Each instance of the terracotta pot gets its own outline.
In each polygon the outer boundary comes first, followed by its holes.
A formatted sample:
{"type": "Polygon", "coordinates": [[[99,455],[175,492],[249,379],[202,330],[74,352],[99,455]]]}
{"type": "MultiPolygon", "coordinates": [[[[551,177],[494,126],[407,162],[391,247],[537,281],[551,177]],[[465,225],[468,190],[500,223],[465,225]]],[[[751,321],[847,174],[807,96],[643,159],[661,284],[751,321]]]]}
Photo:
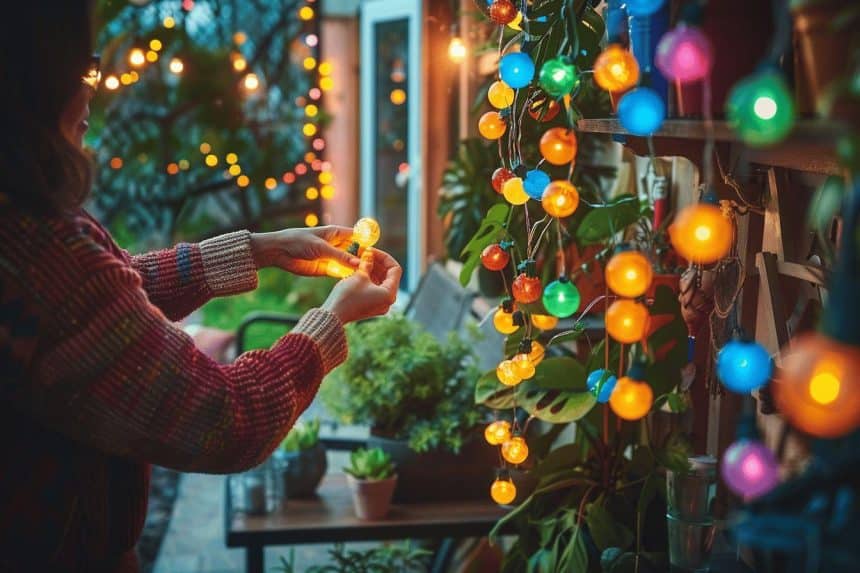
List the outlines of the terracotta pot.
{"type": "Polygon", "coordinates": [[[397,481],[396,475],[384,480],[360,480],[347,473],[347,480],[352,496],[355,513],[358,518],[364,520],[376,520],[385,517],[390,510],[392,498],[397,481]]]}

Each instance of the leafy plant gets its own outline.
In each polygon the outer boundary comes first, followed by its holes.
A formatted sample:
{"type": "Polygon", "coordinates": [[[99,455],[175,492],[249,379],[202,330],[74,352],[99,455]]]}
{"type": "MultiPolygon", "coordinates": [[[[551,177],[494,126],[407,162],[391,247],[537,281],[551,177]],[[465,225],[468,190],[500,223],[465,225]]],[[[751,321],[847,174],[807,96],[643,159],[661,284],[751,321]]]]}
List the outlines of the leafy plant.
{"type": "MultiPolygon", "coordinates": [[[[428,550],[413,547],[410,542],[394,544],[389,544],[362,551],[347,550],[343,544],[337,544],[329,552],[332,563],[321,566],[314,566],[307,568],[306,573],[416,573],[428,571],[428,559],[431,554],[428,550]]],[[[296,573],[295,552],[292,548],[289,558],[280,557],[280,566],[275,570],[281,573],[296,573]]]]}
{"type": "Polygon", "coordinates": [[[281,449],[287,452],[299,452],[308,450],[312,448],[319,442],[320,420],[317,417],[310,422],[305,424],[301,423],[296,423],[281,443],[281,449]]]}
{"type": "Polygon", "coordinates": [[[419,324],[403,316],[392,316],[347,326],[350,355],[346,362],[326,379],[321,390],[321,397],[328,410],[343,423],[369,424],[378,436],[408,440],[411,448],[419,453],[439,448],[458,452],[466,437],[482,419],[482,413],[474,408],[472,383],[480,374],[471,344],[453,332],[445,342],[439,342],[419,324]]]}
{"type": "Polygon", "coordinates": [[[395,472],[394,464],[392,463],[390,455],[379,448],[373,448],[369,449],[361,448],[351,453],[350,458],[350,466],[343,468],[345,472],[360,480],[368,480],[375,481],[387,479],[393,476],[395,472]]]}

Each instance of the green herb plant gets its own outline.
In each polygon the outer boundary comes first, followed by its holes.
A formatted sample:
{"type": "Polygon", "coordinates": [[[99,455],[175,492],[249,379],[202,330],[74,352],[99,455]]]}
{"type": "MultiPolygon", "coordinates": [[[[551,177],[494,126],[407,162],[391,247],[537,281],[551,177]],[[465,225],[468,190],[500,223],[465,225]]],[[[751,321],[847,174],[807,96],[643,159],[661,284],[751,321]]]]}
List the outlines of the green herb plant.
{"type": "Polygon", "coordinates": [[[344,471],[359,480],[365,480],[376,481],[388,479],[395,475],[395,467],[391,460],[391,456],[379,448],[372,448],[368,449],[362,448],[351,453],[350,458],[350,466],[344,468],[344,471]]]}
{"type": "Polygon", "coordinates": [[[286,452],[299,452],[312,449],[319,442],[320,420],[316,418],[307,423],[296,423],[281,443],[281,449],[286,452]]]}

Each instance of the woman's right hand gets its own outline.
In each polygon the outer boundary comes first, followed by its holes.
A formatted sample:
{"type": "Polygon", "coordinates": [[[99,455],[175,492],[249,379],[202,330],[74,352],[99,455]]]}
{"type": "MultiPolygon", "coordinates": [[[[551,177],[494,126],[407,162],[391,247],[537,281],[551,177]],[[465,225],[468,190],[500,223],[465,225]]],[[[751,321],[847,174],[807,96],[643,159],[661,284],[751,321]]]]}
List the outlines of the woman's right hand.
{"type": "Polygon", "coordinates": [[[353,274],[337,283],[322,308],[335,314],[343,324],[385,314],[396,300],[398,289],[402,274],[402,268],[391,255],[378,249],[368,248],[362,254],[358,270],[353,274]]]}

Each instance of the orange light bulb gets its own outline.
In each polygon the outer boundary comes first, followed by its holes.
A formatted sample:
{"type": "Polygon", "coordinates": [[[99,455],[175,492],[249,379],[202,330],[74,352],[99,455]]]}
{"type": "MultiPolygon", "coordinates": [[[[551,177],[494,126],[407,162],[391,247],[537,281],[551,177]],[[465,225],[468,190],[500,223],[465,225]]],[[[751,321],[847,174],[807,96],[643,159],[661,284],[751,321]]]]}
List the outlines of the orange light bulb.
{"type": "Polygon", "coordinates": [[[506,267],[510,259],[510,255],[498,244],[494,243],[485,248],[482,252],[481,257],[481,261],[484,267],[492,271],[501,271],[506,267]]]}
{"type": "Polygon", "coordinates": [[[537,328],[541,330],[553,330],[558,324],[559,318],[551,315],[531,314],[531,323],[537,328]]]}
{"type": "Polygon", "coordinates": [[[610,407],[617,416],[626,420],[638,420],[645,416],[650,410],[653,403],[653,392],[649,384],[625,376],[618,379],[615,387],[609,399],[610,407]]]}
{"type": "Polygon", "coordinates": [[[525,191],[523,179],[519,177],[514,177],[504,182],[502,186],[502,194],[507,201],[513,205],[523,205],[529,200],[529,196],[525,191]]]}
{"type": "Polygon", "coordinates": [[[567,181],[560,180],[551,182],[544,191],[541,201],[543,208],[550,216],[558,218],[568,217],[575,212],[579,204],[579,195],[576,187],[567,181]]]}
{"type": "Polygon", "coordinates": [[[491,498],[497,503],[501,505],[507,505],[513,502],[517,495],[516,487],[510,479],[504,480],[500,479],[496,479],[491,486],[491,498]]]}
{"type": "Polygon", "coordinates": [[[614,255],[607,264],[605,270],[606,283],[613,292],[620,296],[634,298],[644,295],[650,286],[653,279],[653,270],[650,263],[643,253],[636,251],[622,251],[614,255]]]}
{"type": "Polygon", "coordinates": [[[528,356],[531,362],[535,367],[540,364],[544,358],[546,353],[545,347],[536,341],[532,341],[532,349],[528,356]]]}
{"type": "Polygon", "coordinates": [[[536,371],[535,366],[531,360],[530,354],[516,354],[511,361],[514,369],[519,377],[523,380],[527,380],[533,377],[536,371]]]}
{"type": "Polygon", "coordinates": [[[705,203],[698,203],[687,207],[678,214],[675,220],[669,228],[669,233],[672,244],[678,254],[689,261],[699,264],[708,264],[713,263],[725,257],[730,251],[733,241],[733,228],[731,220],[723,214],[722,210],[717,206],[705,203]]]}
{"type": "Polygon", "coordinates": [[[607,310],[605,316],[605,326],[609,335],[618,342],[629,344],[642,340],[646,333],[650,316],[646,306],[638,302],[627,299],[620,299],[612,303],[607,310]]]}
{"type": "Polygon", "coordinates": [[[515,300],[520,303],[527,304],[534,302],[541,298],[543,288],[539,278],[535,277],[530,277],[524,273],[520,273],[514,280],[512,286],[512,293],[515,300]]]}
{"type": "Polygon", "coordinates": [[[497,420],[487,425],[485,429],[484,436],[487,442],[491,445],[501,445],[509,439],[511,434],[510,425],[507,421],[501,420],[497,420]]]}
{"type": "Polygon", "coordinates": [[[638,82],[640,73],[638,63],[634,55],[617,44],[610,44],[597,58],[594,65],[594,81],[603,89],[612,92],[622,92],[633,88],[638,82]]]}
{"type": "Polygon", "coordinates": [[[513,436],[502,444],[501,449],[502,457],[508,462],[512,464],[522,464],[528,457],[529,452],[528,447],[524,439],[519,436],[513,436]]]}
{"type": "Polygon", "coordinates": [[[340,279],[350,277],[356,270],[333,259],[328,260],[324,261],[325,266],[324,268],[324,272],[327,276],[340,279]]]}
{"type": "Polygon", "coordinates": [[[544,158],[550,163],[557,165],[564,165],[573,161],[576,155],[577,149],[577,141],[574,131],[561,127],[555,127],[546,131],[541,138],[539,143],[540,151],[544,158]]]}
{"type": "Polygon", "coordinates": [[[506,123],[499,113],[495,111],[488,111],[479,120],[478,126],[479,132],[484,138],[491,140],[496,140],[502,137],[506,131],[506,123]]]}
{"type": "Polygon", "coordinates": [[[497,367],[496,372],[498,380],[506,386],[515,386],[522,382],[522,378],[519,374],[519,372],[512,360],[503,360],[497,367]]]}
{"type": "Polygon", "coordinates": [[[495,313],[493,321],[494,321],[494,325],[498,332],[506,335],[514,333],[519,329],[518,325],[514,324],[513,313],[507,312],[502,308],[498,308],[500,309],[495,313]]]}

